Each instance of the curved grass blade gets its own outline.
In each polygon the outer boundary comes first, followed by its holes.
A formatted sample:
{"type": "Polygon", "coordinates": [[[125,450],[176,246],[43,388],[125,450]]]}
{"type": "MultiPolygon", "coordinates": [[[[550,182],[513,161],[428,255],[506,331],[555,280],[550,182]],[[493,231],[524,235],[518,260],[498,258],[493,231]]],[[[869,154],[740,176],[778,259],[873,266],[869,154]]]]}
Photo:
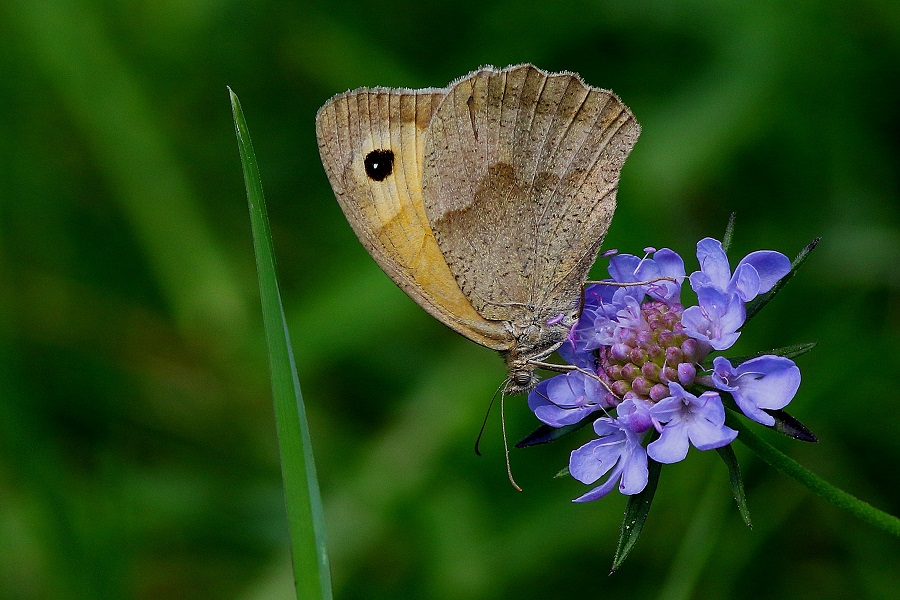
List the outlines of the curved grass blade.
{"type": "Polygon", "coordinates": [[[658,483],[661,470],[661,464],[648,458],[648,483],[643,491],[630,497],[625,512],[616,551],[610,573],[614,573],[621,565],[627,556],[636,544],[648,515],[658,483]]]}
{"type": "Polygon", "coordinates": [[[822,238],[817,237],[802,250],[792,262],[790,271],[774,285],[772,289],[748,303],[746,309],[746,318],[743,326],[769,302],[773,299],[778,292],[792,279],[800,267],[806,260],[822,238]]]}
{"type": "Polygon", "coordinates": [[[731,445],[727,445],[716,449],[729,471],[729,477],[733,496],[736,502],[741,517],[748,527],[752,529],[752,524],[746,500],[745,492],[739,465],[731,445]]]}
{"type": "Polygon", "coordinates": [[[332,599],[331,580],[325,538],[323,511],[313,457],[309,430],[277,282],[273,246],[266,213],[261,181],[247,126],[237,97],[229,87],[230,97],[247,192],[256,258],[265,333],[269,356],[277,431],[292,553],[297,599],[332,599]]]}

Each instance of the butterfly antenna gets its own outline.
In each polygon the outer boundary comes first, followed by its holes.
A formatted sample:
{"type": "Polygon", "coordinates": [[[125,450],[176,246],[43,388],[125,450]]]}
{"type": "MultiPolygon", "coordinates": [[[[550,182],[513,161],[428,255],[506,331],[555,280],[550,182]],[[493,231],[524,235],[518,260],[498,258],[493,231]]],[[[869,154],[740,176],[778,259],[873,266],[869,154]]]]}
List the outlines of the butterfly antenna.
{"type": "Polygon", "coordinates": [[[505,392],[501,392],[501,423],[504,447],[506,465],[508,477],[511,484],[517,491],[522,492],[522,488],[516,483],[511,470],[511,466],[509,458],[509,449],[506,429],[505,414],[505,392]]]}
{"type": "Polygon", "coordinates": [[[491,411],[493,404],[501,390],[506,384],[508,380],[502,383],[497,389],[491,399],[486,412],[474,446],[475,455],[482,456],[479,448],[482,437],[485,430],[487,421],[491,411]]]}
{"type": "Polygon", "coordinates": [[[631,287],[647,285],[663,281],[678,283],[678,279],[670,276],[662,276],[644,281],[626,282],[618,282],[610,280],[592,281],[586,281],[584,285],[595,285],[593,284],[604,285],[614,287],[631,287]]]}

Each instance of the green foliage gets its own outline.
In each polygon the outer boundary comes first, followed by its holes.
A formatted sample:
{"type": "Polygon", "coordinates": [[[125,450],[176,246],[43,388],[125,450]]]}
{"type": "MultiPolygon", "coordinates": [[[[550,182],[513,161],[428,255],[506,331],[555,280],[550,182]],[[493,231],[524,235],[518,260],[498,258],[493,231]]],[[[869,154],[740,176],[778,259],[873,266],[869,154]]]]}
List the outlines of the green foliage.
{"type": "MultiPolygon", "coordinates": [[[[801,444],[760,428],[752,429],[805,466],[885,511],[900,513],[894,465],[900,458],[896,393],[898,212],[900,17],[894,0],[801,3],[420,1],[331,3],[34,0],[0,3],[0,514],[0,599],[188,598],[253,600],[291,597],[293,584],[266,353],[242,179],[225,85],[239,93],[249,118],[266,191],[282,291],[317,459],[337,598],[567,598],[571,597],[888,598],[896,593],[897,541],[836,509],[735,446],[755,524],[751,532],[730,507],[728,480],[714,453],[698,453],[665,472],[640,542],[614,577],[595,567],[613,557],[625,499],[613,496],[584,506],[568,502],[586,489],[570,478],[552,479],[569,458],[560,443],[511,451],[519,494],[507,484],[498,419],[489,422],[478,459],[471,449],[489,399],[505,375],[500,358],[444,329],[393,286],[362,249],[337,207],[318,158],[313,129],[314,112],[330,95],[359,86],[441,86],[484,63],[532,62],[545,69],[579,71],[589,83],[613,89],[636,114],[644,130],[620,182],[618,211],[604,246],[638,254],[644,246],[671,247],[689,259],[698,238],[720,235],[730,212],[738,213],[730,257],[765,247],[791,254],[818,235],[823,241],[799,274],[752,323],[733,350],[735,355],[816,339],[818,347],[797,359],[805,378],[789,411],[819,436],[820,444],[801,444]]],[[[538,426],[522,401],[511,400],[506,415],[510,439],[520,439],[538,426]]],[[[588,427],[566,440],[589,439],[588,427]]]]}

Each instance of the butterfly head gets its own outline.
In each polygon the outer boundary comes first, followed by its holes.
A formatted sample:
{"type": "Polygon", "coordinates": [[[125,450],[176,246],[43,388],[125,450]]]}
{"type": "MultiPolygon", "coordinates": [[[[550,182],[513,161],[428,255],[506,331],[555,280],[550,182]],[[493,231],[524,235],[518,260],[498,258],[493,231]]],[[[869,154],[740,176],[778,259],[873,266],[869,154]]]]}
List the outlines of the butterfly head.
{"type": "Polygon", "coordinates": [[[503,389],[505,394],[512,395],[523,394],[527,393],[537,385],[540,379],[535,372],[535,366],[523,362],[521,365],[514,366],[510,365],[510,369],[507,378],[504,383],[503,389]]]}

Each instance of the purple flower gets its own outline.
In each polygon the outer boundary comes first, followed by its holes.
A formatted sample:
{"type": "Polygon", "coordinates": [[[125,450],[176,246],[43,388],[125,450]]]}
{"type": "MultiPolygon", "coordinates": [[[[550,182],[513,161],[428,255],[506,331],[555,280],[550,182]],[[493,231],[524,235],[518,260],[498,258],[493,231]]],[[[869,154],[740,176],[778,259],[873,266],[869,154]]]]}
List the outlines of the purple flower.
{"type": "Polygon", "coordinates": [[[558,375],[540,382],[528,395],[528,405],[538,419],[554,428],[577,423],[594,411],[612,407],[611,400],[615,400],[597,380],[577,371],[573,371],[562,375],[558,375]]]}
{"type": "Polygon", "coordinates": [[[705,392],[698,397],[688,392],[678,383],[670,383],[669,388],[671,396],[662,400],[650,408],[650,414],[657,421],[665,423],[665,427],[657,427],[661,432],[660,438],[650,444],[647,449],[649,456],[660,463],[669,464],[677,462],[686,457],[690,443],[700,450],[707,450],[725,446],[735,439],[738,432],[724,425],[725,414],[721,399],[717,392],[705,392]]]}
{"type": "Polygon", "coordinates": [[[697,289],[698,305],[685,309],[682,318],[682,324],[686,333],[692,337],[709,343],[711,347],[717,350],[724,350],[732,346],[741,334],[737,331],[743,324],[746,318],[746,310],[743,302],[738,295],[729,295],[716,287],[708,286],[703,286],[697,289]]]}
{"type": "Polygon", "coordinates": [[[585,341],[585,347],[590,350],[614,344],[617,340],[622,329],[641,330],[646,329],[647,325],[642,313],[639,300],[630,295],[625,294],[626,289],[620,289],[614,296],[613,302],[593,314],[593,321],[586,319],[587,330],[582,330],[582,337],[585,341]],[[614,308],[614,313],[610,314],[614,308]]]}
{"type": "Polygon", "coordinates": [[[665,280],[631,288],[624,288],[639,301],[646,295],[670,305],[680,301],[681,282],[685,277],[684,262],[678,254],[668,248],[664,248],[653,252],[653,258],[640,258],[636,256],[625,254],[617,255],[610,260],[608,270],[614,282],[629,283],[644,281],[650,281],[664,277],[673,278],[675,282],[665,280]]]}
{"type": "Polygon", "coordinates": [[[561,357],[569,363],[585,369],[592,370],[596,369],[596,357],[593,351],[597,346],[595,340],[598,334],[598,323],[608,325],[609,317],[614,316],[619,309],[618,304],[614,299],[615,294],[623,289],[601,284],[593,284],[585,288],[582,312],[578,320],[570,330],[566,339],[558,350],[561,357]]]}
{"type": "Polygon", "coordinates": [[[585,348],[592,334],[588,328],[584,327],[580,324],[589,321],[593,322],[583,312],[579,320],[569,331],[566,338],[563,343],[557,350],[558,354],[568,363],[590,371],[596,371],[596,357],[592,350],[585,348]]]}
{"type": "Polygon", "coordinates": [[[744,302],[748,302],[758,295],[768,291],[783,277],[790,271],[791,263],[785,255],[774,251],[758,251],[750,253],[740,261],[732,274],[727,257],[720,241],[711,238],[706,238],[697,243],[697,256],[701,270],[690,275],[691,287],[698,293],[701,287],[713,287],[727,295],[737,295],[744,302]]]}
{"type": "Polygon", "coordinates": [[[725,357],[714,358],[712,380],[717,388],[730,393],[739,407],[746,416],[762,424],[772,426],[776,420],[762,409],[781,409],[790,402],[798,390],[801,378],[799,368],[789,358],[767,355],[748,360],[735,368],[725,357]]]}
{"type": "Polygon", "coordinates": [[[720,393],[730,393],[745,415],[763,424],[774,425],[774,418],[764,411],[779,409],[788,404],[799,387],[800,372],[791,360],[772,356],[758,357],[735,367],[725,358],[715,358],[712,373],[701,374],[701,365],[710,351],[730,348],[738,339],[747,314],[745,303],[768,291],[791,270],[786,256],[774,251],[753,252],[740,261],[733,272],[720,242],[708,237],[696,245],[701,270],[691,274],[690,283],[697,296],[697,306],[682,307],[680,296],[685,273],[683,259],[670,249],[645,248],[646,257],[610,252],[609,280],[585,287],[581,314],[557,352],[569,363],[580,369],[541,382],[528,396],[529,407],[542,422],[553,427],[565,427],[592,417],[597,438],[570,453],[569,473],[584,484],[601,483],[574,501],[582,502],[601,498],[618,486],[620,492],[629,496],[643,491],[648,483],[648,458],[670,465],[685,458],[691,445],[703,451],[731,444],[738,432],[725,425],[725,412],[720,393]],[[646,434],[654,426],[660,437],[644,447],[646,434]],[[720,390],[693,395],[697,383],[720,390]]]}
{"type": "Polygon", "coordinates": [[[648,407],[643,401],[626,400],[619,405],[616,418],[603,417],[594,422],[594,429],[599,438],[591,441],[571,453],[569,471],[574,478],[585,484],[592,484],[609,472],[609,477],[604,483],[574,500],[576,502],[584,502],[598,499],[606,495],[617,485],[621,494],[632,495],[640,492],[646,487],[648,479],[647,451],[640,445],[645,433],[652,425],[648,407]]]}

